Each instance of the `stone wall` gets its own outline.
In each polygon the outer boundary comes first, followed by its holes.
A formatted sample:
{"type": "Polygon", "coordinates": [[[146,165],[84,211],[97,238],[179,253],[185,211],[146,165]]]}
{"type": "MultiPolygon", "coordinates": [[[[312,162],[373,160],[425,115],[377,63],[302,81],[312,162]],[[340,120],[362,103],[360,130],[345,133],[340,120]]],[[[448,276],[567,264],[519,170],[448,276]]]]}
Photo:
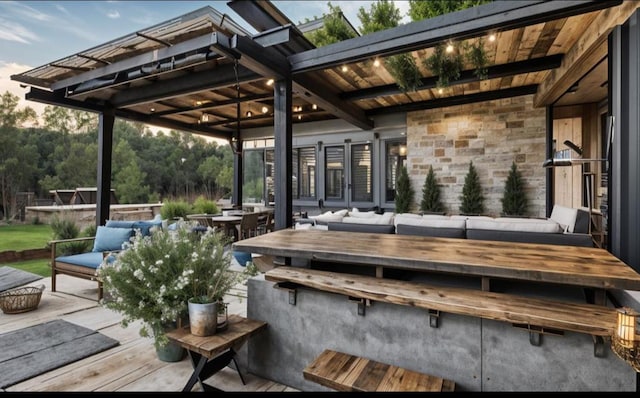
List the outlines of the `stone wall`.
{"type": "Polygon", "coordinates": [[[501,197],[511,164],[514,160],[523,177],[529,202],[528,216],[545,218],[545,170],[542,166],[545,156],[546,129],[545,125],[546,115],[545,108],[533,108],[533,94],[479,103],[418,111],[407,113],[408,169],[415,195],[414,205],[417,212],[422,196],[422,189],[430,164],[441,187],[441,200],[448,214],[459,214],[460,200],[466,174],[472,160],[480,179],[480,183],[483,189],[485,214],[498,217],[502,211],[501,197]]]}

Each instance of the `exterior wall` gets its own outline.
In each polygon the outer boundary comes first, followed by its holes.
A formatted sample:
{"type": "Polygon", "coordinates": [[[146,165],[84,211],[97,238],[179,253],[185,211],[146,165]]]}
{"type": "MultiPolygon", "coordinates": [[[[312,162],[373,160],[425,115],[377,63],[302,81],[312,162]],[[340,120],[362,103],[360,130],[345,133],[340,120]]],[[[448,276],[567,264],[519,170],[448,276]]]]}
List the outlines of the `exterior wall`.
{"type": "Polygon", "coordinates": [[[514,160],[525,181],[526,191],[529,202],[528,216],[545,217],[545,170],[542,166],[546,149],[545,108],[533,108],[533,95],[522,96],[479,103],[410,112],[407,116],[408,169],[414,191],[414,207],[418,210],[422,195],[422,189],[430,164],[441,187],[441,200],[448,214],[459,214],[460,197],[471,160],[480,178],[480,183],[483,189],[485,214],[499,216],[502,211],[501,201],[505,182],[511,165],[514,160]]]}

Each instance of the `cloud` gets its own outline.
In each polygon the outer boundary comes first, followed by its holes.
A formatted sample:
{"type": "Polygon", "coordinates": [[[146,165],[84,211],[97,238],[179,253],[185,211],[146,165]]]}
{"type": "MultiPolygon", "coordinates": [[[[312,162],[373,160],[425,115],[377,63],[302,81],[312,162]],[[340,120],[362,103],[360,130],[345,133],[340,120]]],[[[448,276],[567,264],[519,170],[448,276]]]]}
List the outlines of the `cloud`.
{"type": "Polygon", "coordinates": [[[27,106],[33,108],[40,117],[44,114],[44,109],[46,105],[41,103],[25,100],[25,95],[28,90],[29,89],[20,87],[20,83],[10,79],[10,75],[18,74],[32,69],[31,66],[14,63],[8,63],[0,60],[0,94],[3,94],[7,91],[19,97],[18,109],[26,108],[27,106]]]}
{"type": "Polygon", "coordinates": [[[35,9],[23,3],[14,1],[9,1],[2,4],[5,9],[5,15],[10,15],[12,14],[21,18],[30,20],[34,19],[38,21],[49,21],[53,19],[53,17],[49,15],[35,9]]]}
{"type": "Polygon", "coordinates": [[[32,41],[40,41],[39,37],[34,33],[30,31],[26,28],[17,22],[9,21],[1,17],[0,18],[0,40],[14,41],[26,44],[28,44],[32,41]]]}
{"type": "Polygon", "coordinates": [[[120,17],[120,13],[116,10],[109,10],[106,15],[108,16],[106,17],[113,19],[117,19],[120,17]]]}

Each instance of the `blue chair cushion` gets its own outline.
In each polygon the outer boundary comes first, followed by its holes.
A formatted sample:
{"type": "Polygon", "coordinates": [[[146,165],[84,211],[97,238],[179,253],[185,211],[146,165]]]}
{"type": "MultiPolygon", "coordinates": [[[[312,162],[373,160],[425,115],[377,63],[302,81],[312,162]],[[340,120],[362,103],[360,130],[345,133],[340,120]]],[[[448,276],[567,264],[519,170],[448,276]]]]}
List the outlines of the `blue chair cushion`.
{"type": "Polygon", "coordinates": [[[128,242],[134,231],[130,229],[109,227],[105,226],[98,226],[94,242],[93,252],[113,251],[122,250],[123,243],[128,242]]]}
{"type": "Polygon", "coordinates": [[[135,230],[140,229],[142,235],[145,236],[149,236],[151,232],[151,228],[154,227],[162,228],[162,220],[152,220],[148,221],[137,221],[133,222],[132,228],[135,230]]]}
{"type": "Polygon", "coordinates": [[[105,225],[106,227],[119,228],[123,228],[132,229],[134,225],[135,221],[125,221],[107,220],[107,221],[105,225]]]}
{"type": "Polygon", "coordinates": [[[103,260],[103,254],[100,252],[90,252],[84,253],[57,257],[56,261],[85,267],[97,269],[101,264],[103,260]]]}

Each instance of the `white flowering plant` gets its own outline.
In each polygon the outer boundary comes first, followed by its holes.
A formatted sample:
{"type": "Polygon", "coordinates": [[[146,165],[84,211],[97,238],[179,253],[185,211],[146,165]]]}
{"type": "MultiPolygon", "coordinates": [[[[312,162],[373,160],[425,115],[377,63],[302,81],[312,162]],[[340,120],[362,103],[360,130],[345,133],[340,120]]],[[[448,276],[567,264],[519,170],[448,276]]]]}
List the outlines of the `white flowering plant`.
{"type": "Polygon", "coordinates": [[[153,336],[157,348],[169,343],[165,333],[168,329],[176,326],[188,317],[187,301],[193,297],[199,302],[207,302],[221,300],[231,287],[242,280],[243,274],[230,270],[231,256],[223,248],[230,242],[228,236],[209,227],[205,232],[193,232],[191,223],[181,222],[175,230],[157,229],[150,236],[135,235],[121,252],[116,253],[113,261],[105,260],[99,270],[99,275],[102,280],[106,298],[101,303],[106,307],[123,314],[122,325],[126,327],[137,319],[143,323],[139,334],[144,337],[153,336]]]}

